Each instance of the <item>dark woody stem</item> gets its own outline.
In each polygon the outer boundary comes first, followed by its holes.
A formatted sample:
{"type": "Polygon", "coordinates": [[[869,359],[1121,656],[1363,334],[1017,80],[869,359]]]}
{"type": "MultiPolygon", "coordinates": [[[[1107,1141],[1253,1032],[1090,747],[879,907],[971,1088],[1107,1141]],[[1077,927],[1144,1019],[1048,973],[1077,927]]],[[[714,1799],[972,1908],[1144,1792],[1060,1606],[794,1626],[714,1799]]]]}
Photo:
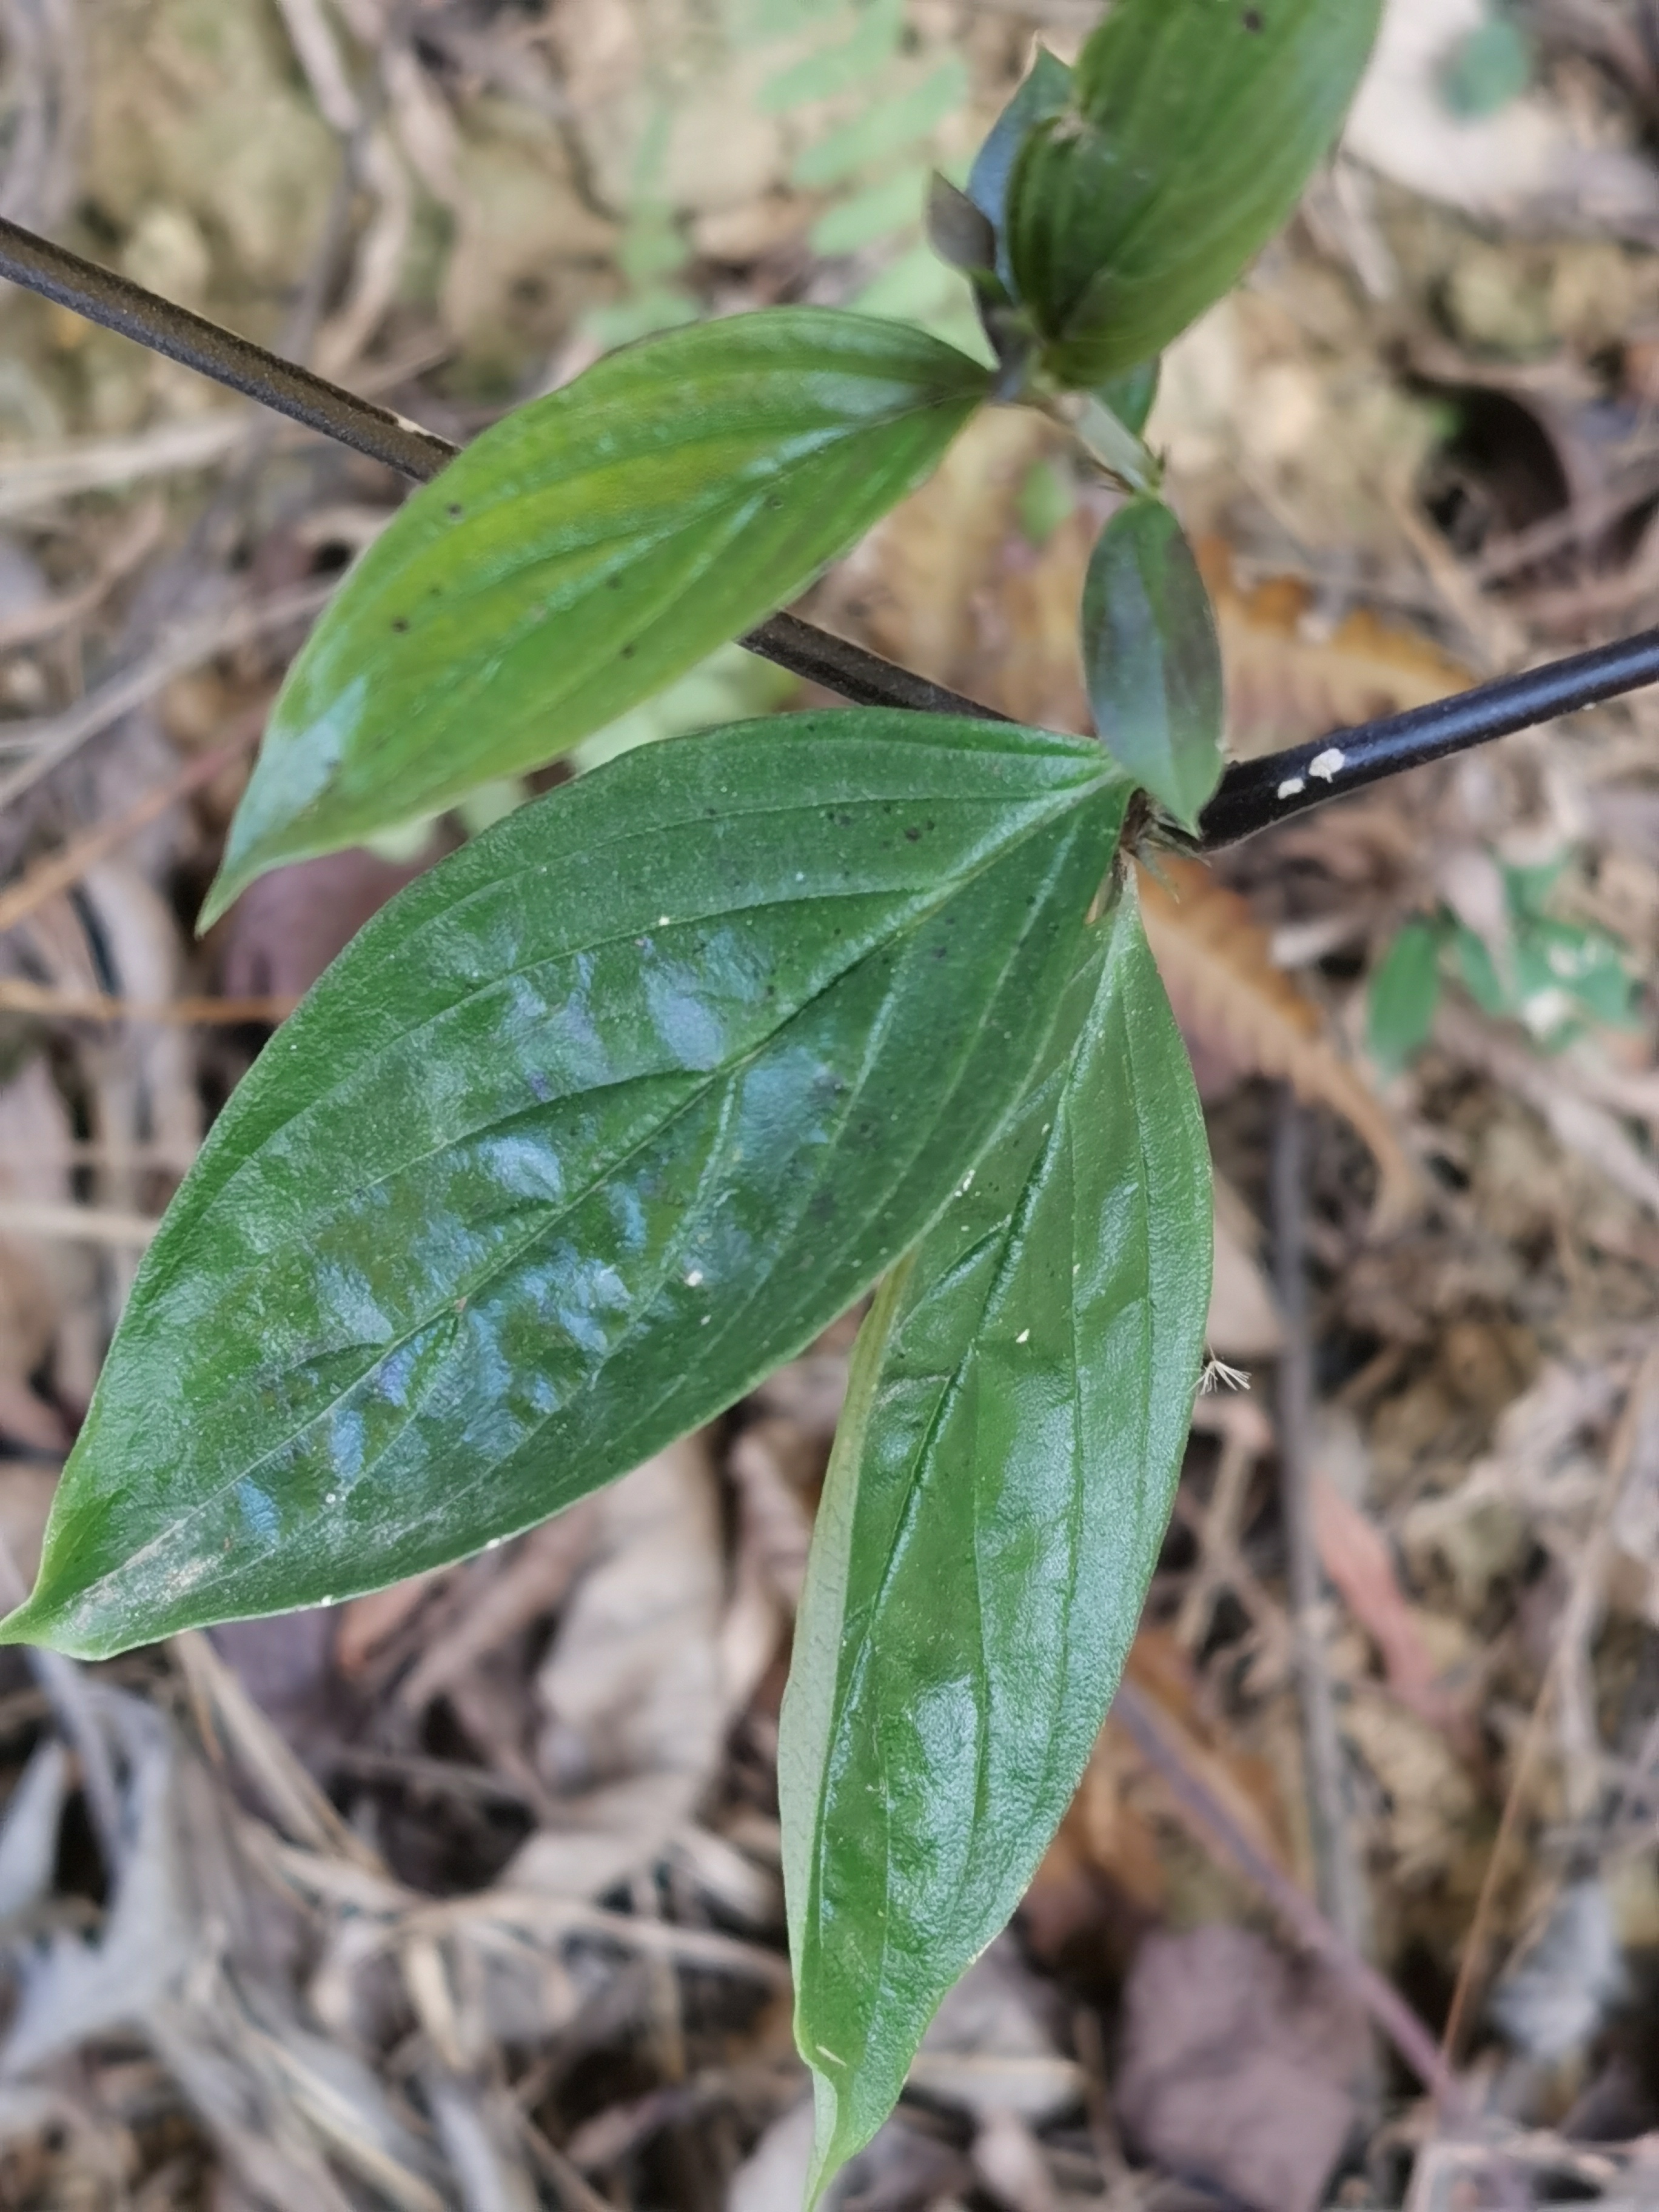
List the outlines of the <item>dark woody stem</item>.
{"type": "MultiPolygon", "coordinates": [[[[1229,845],[1338,794],[1659,682],[1659,629],[1466,691],[1443,702],[1341,731],[1281,753],[1231,766],[1200,821],[1203,849],[1229,845]]],[[[459,450],[447,441],[1,217],[0,276],[69,307],[421,483],[435,477],[459,450]]],[[[748,649],[853,702],[1001,720],[995,712],[786,612],[769,617],[740,641],[748,649]]]]}

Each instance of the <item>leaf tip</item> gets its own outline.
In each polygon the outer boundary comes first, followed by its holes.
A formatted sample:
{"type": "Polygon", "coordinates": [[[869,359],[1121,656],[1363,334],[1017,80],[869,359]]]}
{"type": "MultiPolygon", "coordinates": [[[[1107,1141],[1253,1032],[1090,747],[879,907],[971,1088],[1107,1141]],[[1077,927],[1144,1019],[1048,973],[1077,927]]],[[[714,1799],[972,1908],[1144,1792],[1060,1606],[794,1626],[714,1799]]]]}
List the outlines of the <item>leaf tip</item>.
{"type": "Polygon", "coordinates": [[[228,909],[252,878],[246,871],[232,869],[228,865],[221,866],[210,886],[198,915],[194,927],[195,935],[200,939],[228,909]]]}

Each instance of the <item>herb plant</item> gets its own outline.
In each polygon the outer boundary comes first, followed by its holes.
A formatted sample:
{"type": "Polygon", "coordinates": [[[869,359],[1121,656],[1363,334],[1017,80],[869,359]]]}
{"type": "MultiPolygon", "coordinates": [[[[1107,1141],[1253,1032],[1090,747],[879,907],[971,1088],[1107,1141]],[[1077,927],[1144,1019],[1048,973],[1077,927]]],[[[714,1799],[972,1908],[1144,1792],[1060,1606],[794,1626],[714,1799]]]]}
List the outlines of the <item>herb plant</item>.
{"type": "Polygon", "coordinates": [[[927,473],[976,406],[1030,404],[1067,422],[1129,496],[1100,538],[1082,605],[1082,653],[1102,742],[886,708],[802,713],[645,745],[521,807],[417,881],[367,927],[277,1034],[222,1115],[147,1255],[56,1501],[37,1589],[0,1633],[95,1657],[186,1627],[337,1600],[457,1559],[535,1523],[720,1412],[874,1285],[817,1523],[781,1733],[780,1776],[799,2039],[818,2088],[813,2198],[886,2116],[939,1997],[1008,1918],[1066,1807],[1113,1693],[1166,1522],[1204,1353],[1212,1214],[1204,1130],[1188,1067],[1141,929],[1124,843],[1194,829],[1221,772],[1222,682],[1209,602],[1141,433],[1160,349],[1231,285],[1285,216],[1337,130],[1375,34],[1379,0],[1120,0],[1072,70],[1042,53],[961,192],[935,186],[935,241],[971,282],[994,367],[893,322],[791,307],[671,331],[628,348],[491,429],[409,504],[349,577],[289,676],[206,908],[209,920],[265,869],[361,841],[566,752],[790,599],[927,473]]]}

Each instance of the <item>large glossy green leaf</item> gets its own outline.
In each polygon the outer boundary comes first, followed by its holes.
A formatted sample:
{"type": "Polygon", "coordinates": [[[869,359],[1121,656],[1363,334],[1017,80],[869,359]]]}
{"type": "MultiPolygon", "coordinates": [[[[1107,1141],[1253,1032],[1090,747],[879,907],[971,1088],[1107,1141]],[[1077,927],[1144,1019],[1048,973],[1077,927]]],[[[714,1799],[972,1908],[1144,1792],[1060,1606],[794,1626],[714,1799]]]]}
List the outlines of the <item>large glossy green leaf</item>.
{"type": "Polygon", "coordinates": [[[872,710],[780,718],[643,747],[518,811],[401,894],[333,964],[232,1097],[147,1255],[53,1510],[37,1592],[3,1634],[97,1656],[189,1626],[337,1598],[453,1559],[539,1520],[715,1413],[819,1329],[919,1237],[1005,1116],[1048,1035],[1130,787],[1097,746],[1016,728],[872,710]]]}
{"type": "Polygon", "coordinates": [[[678,330],[608,356],[567,387],[520,410],[488,431],[410,501],[351,572],[292,670],[276,703],[204,921],[275,863],[331,850],[447,805],[477,784],[541,764],[616,718],[791,598],[926,475],[988,387],[986,370],[923,332],[838,310],[788,307],[678,330]]]}
{"type": "Polygon", "coordinates": [[[1227,289],[1290,215],[1312,171],[1334,139],[1375,40],[1382,0],[1119,0],[1076,63],[1072,98],[1061,112],[1037,120],[1025,136],[1007,188],[1007,239],[1014,284],[1044,343],[1044,366],[1062,382],[1085,389],[1152,359],[1227,289]]]}
{"type": "Polygon", "coordinates": [[[1060,1043],[1020,1110],[912,1259],[885,1284],[855,1351],[849,1399],[819,1512],[781,1730],[780,1780],[799,2046],[815,2076],[819,2111],[815,2188],[872,2136],[896,2100],[920,2039],[945,1991],[1008,1919],[1071,1798],[1115,1686],[1167,1521],[1201,1364],[1210,1279],[1211,1201],[1205,1133],[1185,1055],[1127,889],[1098,928],[1073,988],[1081,996],[1054,1032],[1060,1043]]]}
{"type": "Polygon", "coordinates": [[[1172,511],[1156,497],[1129,500],[1113,517],[1091,556],[1082,601],[1081,635],[1086,685],[1097,730],[1117,761],[1182,824],[1193,831],[1223,772],[1224,686],[1220,647],[1209,596],[1194,554],[1172,511]]]}

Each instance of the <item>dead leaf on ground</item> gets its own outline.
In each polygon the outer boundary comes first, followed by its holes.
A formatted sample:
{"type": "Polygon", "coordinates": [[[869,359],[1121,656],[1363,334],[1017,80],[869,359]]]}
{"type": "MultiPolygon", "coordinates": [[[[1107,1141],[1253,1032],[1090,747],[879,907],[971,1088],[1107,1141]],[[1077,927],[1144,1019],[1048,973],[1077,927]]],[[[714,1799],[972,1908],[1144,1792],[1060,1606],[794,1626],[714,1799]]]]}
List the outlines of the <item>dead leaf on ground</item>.
{"type": "Polygon", "coordinates": [[[696,1435],[672,1446],[592,1500],[594,1527],[590,1564],[572,1594],[534,1687],[542,1720],[537,1764],[557,1801],[559,1827],[544,1827],[519,1849],[504,1878],[510,1886],[571,1897],[596,1897],[654,1862],[692,1813],[715,1771],[729,1712],[720,1656],[726,1595],[720,1497],[707,1439],[696,1435]]]}
{"type": "MultiPolygon", "coordinates": [[[[1091,1979],[1103,1964],[1116,1964],[1152,1923],[1169,1912],[1174,1864],[1167,1843],[1170,1826],[1181,1831],[1168,1790],[1126,1730],[1109,1717],[1066,1814],[1021,1907],[1021,1923],[1037,1957],[1091,1979]]],[[[1170,1629],[1145,1624],[1131,1649],[1125,1676],[1157,1702],[1166,1725],[1180,1741],[1183,1764],[1201,1778],[1266,1858],[1290,1870],[1293,1857],[1278,1779],[1269,1762],[1229,1741],[1200,1712],[1198,1673],[1170,1629]]]]}
{"type": "Polygon", "coordinates": [[[1179,1023],[1214,1059],[1230,1060],[1236,1071],[1288,1080],[1304,1103],[1323,1105],[1345,1118],[1371,1152],[1381,1178],[1371,1221],[1378,1234],[1395,1230],[1420,1208],[1421,1179],[1384,1106],[1331,1041],[1319,1008],[1273,960],[1269,936],[1255,921],[1245,900],[1225,886],[1201,862],[1160,854],[1155,869],[1143,866],[1138,873],[1147,934],[1179,1023]]]}
{"type": "Polygon", "coordinates": [[[1200,564],[1215,606],[1225,667],[1229,750],[1237,758],[1252,758],[1300,743],[1339,727],[1432,702],[1466,688],[1473,680],[1469,672],[1419,633],[1385,622],[1369,609],[1354,609],[1333,627],[1322,622],[1316,595],[1301,579],[1275,576],[1244,589],[1237,583],[1231,550],[1224,540],[1209,537],[1198,548],[1200,564]]]}
{"type": "Polygon", "coordinates": [[[272,871],[251,885],[238,902],[228,921],[222,986],[225,996],[294,998],[303,994],[362,927],[390,898],[423,872],[440,850],[434,841],[429,852],[413,862],[394,864],[363,848],[349,849],[272,871]]]}
{"type": "Polygon", "coordinates": [[[1023,1964],[1012,1938],[999,1937],[945,1996],[922,2042],[908,2077],[914,2087],[984,2119],[997,2112],[1014,2112],[1035,2124],[1054,2118],[1081,2100],[1085,2080],[1080,2065],[1060,2054],[1046,2018],[1046,1991],[1023,1964]]]}
{"type": "Polygon", "coordinates": [[[1316,2212],[1356,2115],[1352,2087],[1366,2051],[1364,2023],[1351,1998],[1316,1961],[1290,1960],[1249,1929],[1213,1925],[1186,1934],[1149,1936],[1135,1960],[1126,1991],[1123,2046],[1115,2086],[1117,2111],[1129,2138],[1167,2170],[1218,2186],[1256,2212],[1316,2212]]]}

